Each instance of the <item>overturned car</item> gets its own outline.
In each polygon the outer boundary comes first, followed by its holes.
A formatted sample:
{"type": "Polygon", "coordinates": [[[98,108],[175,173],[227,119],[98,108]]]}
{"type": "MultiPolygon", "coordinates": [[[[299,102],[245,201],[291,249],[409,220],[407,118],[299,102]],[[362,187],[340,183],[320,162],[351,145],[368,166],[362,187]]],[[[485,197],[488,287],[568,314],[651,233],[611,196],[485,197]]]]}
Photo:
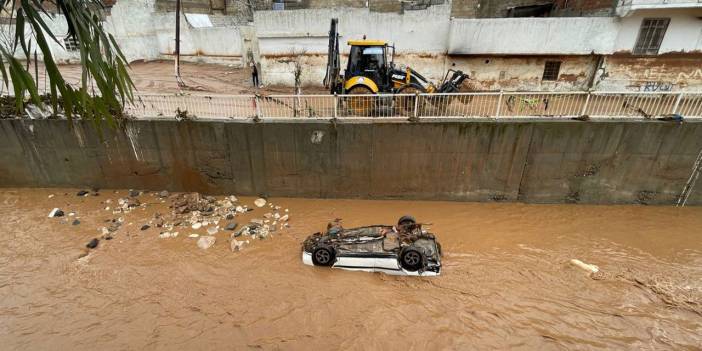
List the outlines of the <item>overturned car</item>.
{"type": "Polygon", "coordinates": [[[441,265],[441,247],[433,234],[428,232],[411,216],[404,216],[399,219],[397,226],[381,225],[374,225],[347,229],[342,227],[339,219],[329,224],[326,233],[319,232],[311,235],[303,242],[302,251],[303,264],[319,266],[328,266],[344,269],[386,273],[396,275],[435,276],[440,275],[441,265]]]}

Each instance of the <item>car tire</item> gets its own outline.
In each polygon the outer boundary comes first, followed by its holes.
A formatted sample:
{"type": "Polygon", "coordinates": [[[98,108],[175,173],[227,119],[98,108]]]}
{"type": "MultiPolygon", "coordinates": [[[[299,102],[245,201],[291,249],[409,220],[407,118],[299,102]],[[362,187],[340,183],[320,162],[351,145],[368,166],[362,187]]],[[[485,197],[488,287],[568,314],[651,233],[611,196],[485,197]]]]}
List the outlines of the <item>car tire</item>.
{"type": "Polygon", "coordinates": [[[411,225],[416,224],[416,220],[413,216],[409,215],[407,215],[400,217],[400,219],[398,221],[398,226],[407,225],[411,225]]]}
{"type": "Polygon", "coordinates": [[[414,272],[419,270],[424,267],[425,259],[424,254],[418,249],[412,246],[405,247],[401,252],[399,258],[400,262],[400,266],[404,269],[408,271],[414,272]]]}
{"type": "Polygon", "coordinates": [[[314,265],[319,266],[331,266],[335,261],[335,251],[330,247],[325,245],[323,246],[319,246],[314,249],[312,253],[312,260],[314,265]]]}

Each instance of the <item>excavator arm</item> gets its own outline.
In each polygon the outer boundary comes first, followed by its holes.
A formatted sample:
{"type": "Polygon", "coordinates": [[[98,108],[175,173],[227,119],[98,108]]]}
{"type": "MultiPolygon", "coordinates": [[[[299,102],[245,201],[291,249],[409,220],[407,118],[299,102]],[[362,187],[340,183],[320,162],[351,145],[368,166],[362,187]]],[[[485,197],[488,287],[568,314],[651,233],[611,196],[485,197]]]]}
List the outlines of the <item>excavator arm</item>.
{"type": "Polygon", "coordinates": [[[338,22],[338,18],[333,18],[331,22],[329,34],[328,55],[328,59],[324,81],[325,88],[329,89],[331,93],[341,93],[343,82],[340,75],[340,54],[339,45],[338,22]]]}

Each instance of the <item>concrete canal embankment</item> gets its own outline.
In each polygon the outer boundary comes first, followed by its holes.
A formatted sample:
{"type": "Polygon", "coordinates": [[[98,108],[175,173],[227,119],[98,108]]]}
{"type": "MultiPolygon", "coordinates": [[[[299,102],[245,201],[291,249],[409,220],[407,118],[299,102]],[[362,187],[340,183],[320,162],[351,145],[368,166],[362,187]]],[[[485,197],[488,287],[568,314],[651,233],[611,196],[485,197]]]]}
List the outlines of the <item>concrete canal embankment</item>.
{"type": "MultiPolygon", "coordinates": [[[[677,123],[652,121],[528,121],[384,122],[380,123],[308,121],[246,122],[185,122],[146,120],[131,121],[122,129],[104,130],[102,141],[90,124],[76,121],[73,125],[61,120],[0,120],[0,187],[83,187],[185,190],[216,194],[231,193],[246,195],[337,198],[383,198],[482,201],[517,201],[542,203],[623,203],[674,204],[690,177],[694,163],[702,147],[702,122],[677,123]]],[[[697,184],[689,197],[688,204],[702,204],[702,185],[697,184]]]]}

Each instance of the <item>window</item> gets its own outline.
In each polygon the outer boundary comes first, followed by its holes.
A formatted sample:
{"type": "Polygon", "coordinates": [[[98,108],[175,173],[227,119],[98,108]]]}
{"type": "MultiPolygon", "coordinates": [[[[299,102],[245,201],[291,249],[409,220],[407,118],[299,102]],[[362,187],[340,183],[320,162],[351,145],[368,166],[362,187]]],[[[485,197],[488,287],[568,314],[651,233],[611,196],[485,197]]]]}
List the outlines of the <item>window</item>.
{"type": "Polygon", "coordinates": [[[658,54],[661,44],[670,21],[670,18],[645,18],[642,23],[639,34],[633,52],[636,55],[654,55],[658,54]]]}
{"type": "Polygon", "coordinates": [[[64,38],[64,46],[67,51],[78,51],[79,47],[78,42],[76,37],[69,35],[64,38]]]}
{"type": "Polygon", "coordinates": [[[559,75],[561,63],[561,61],[546,61],[543,75],[542,80],[547,81],[553,81],[557,80],[559,75]]]}

